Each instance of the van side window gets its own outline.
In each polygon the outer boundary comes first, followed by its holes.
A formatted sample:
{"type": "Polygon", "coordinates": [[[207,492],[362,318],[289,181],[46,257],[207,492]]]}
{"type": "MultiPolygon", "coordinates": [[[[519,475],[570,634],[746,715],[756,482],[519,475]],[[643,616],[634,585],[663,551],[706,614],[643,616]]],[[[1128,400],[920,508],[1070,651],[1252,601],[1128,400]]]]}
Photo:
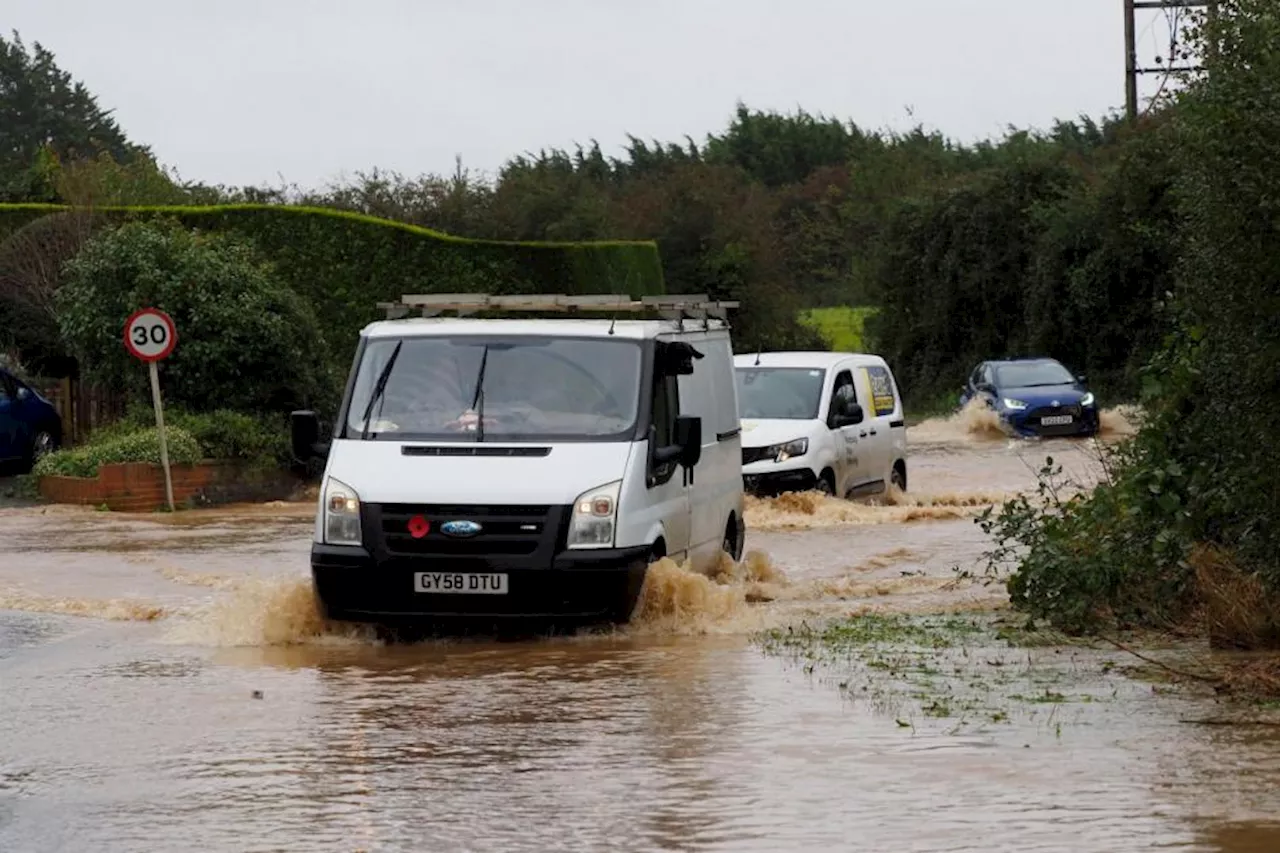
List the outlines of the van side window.
{"type": "Polygon", "coordinates": [[[851,371],[843,370],[835,377],[831,403],[829,407],[828,424],[832,415],[843,409],[847,410],[857,403],[857,398],[851,371]]]}
{"type": "Polygon", "coordinates": [[[883,366],[873,365],[864,368],[868,381],[872,406],[876,416],[884,416],[892,414],[896,407],[896,395],[889,371],[883,366]]]}
{"type": "MultiPolygon", "coordinates": [[[[651,451],[672,445],[675,440],[675,422],[680,413],[678,376],[666,376],[655,380],[652,393],[651,412],[654,439],[652,443],[651,451]]],[[[658,485],[669,480],[678,466],[674,462],[664,466],[652,466],[650,472],[650,485],[658,485]]]]}

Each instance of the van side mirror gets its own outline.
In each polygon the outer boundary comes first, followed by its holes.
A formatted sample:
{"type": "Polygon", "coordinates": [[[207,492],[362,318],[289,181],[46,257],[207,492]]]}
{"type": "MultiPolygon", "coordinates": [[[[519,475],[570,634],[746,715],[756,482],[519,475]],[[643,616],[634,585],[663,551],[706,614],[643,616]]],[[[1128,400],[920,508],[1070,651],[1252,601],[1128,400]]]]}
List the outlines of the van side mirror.
{"type": "Polygon", "coordinates": [[[318,416],[315,411],[305,410],[291,412],[291,453],[298,462],[306,463],[314,459],[326,459],[330,448],[329,443],[320,443],[320,425],[318,416]]]}
{"type": "Polygon", "coordinates": [[[832,427],[837,429],[862,423],[865,417],[864,411],[860,404],[853,403],[841,408],[843,409],[835,413],[832,419],[832,427]]]}
{"type": "Polygon", "coordinates": [[[702,421],[700,417],[692,416],[678,416],[675,427],[676,444],[680,447],[680,464],[686,468],[694,468],[700,460],[702,449],[702,421]]]}
{"type": "Polygon", "coordinates": [[[704,354],[685,342],[669,342],[659,341],[656,346],[655,355],[655,372],[659,377],[691,375],[695,372],[693,361],[705,358],[704,354]]]}

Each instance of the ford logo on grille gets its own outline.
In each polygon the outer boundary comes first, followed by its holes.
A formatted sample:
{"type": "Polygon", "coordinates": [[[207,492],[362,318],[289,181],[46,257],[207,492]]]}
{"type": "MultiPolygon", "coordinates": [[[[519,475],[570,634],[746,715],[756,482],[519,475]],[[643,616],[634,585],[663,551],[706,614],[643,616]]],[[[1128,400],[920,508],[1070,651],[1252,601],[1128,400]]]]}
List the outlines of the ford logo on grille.
{"type": "Polygon", "coordinates": [[[481,525],[475,522],[466,520],[456,520],[446,522],[440,526],[441,532],[447,536],[464,538],[468,537],[472,537],[480,533],[482,529],[481,525]]]}

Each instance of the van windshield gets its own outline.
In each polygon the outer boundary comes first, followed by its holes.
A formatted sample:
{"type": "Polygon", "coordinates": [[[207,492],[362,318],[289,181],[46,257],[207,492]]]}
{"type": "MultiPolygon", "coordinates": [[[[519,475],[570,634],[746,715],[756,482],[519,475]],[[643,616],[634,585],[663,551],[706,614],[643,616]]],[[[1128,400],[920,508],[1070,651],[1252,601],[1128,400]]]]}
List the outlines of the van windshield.
{"type": "Polygon", "coordinates": [[[752,367],[735,369],[740,419],[788,419],[809,420],[818,418],[821,402],[821,396],[826,370],[810,368],[793,368],[752,367]]]}
{"type": "Polygon", "coordinates": [[[375,339],[364,349],[349,403],[344,437],[392,440],[419,439],[483,441],[619,440],[632,432],[637,418],[642,357],[637,341],[533,337],[529,336],[480,337],[470,336],[375,339]],[[375,397],[376,386],[385,371],[385,388],[375,397]],[[372,398],[373,402],[366,431],[365,414],[372,398]]]}

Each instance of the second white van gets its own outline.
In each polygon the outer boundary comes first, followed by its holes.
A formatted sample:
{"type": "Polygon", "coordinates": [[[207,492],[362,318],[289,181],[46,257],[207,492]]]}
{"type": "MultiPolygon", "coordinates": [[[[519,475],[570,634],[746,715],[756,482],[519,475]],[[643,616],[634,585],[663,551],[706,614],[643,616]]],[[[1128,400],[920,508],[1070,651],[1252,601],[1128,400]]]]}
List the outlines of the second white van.
{"type": "Polygon", "coordinates": [[[895,379],[884,358],[871,354],[825,352],[774,352],[735,355],[735,374],[743,436],[742,460],[746,491],[761,494],[814,490],[841,497],[861,497],[885,492],[891,484],[904,491],[907,487],[906,419],[895,379]]]}

